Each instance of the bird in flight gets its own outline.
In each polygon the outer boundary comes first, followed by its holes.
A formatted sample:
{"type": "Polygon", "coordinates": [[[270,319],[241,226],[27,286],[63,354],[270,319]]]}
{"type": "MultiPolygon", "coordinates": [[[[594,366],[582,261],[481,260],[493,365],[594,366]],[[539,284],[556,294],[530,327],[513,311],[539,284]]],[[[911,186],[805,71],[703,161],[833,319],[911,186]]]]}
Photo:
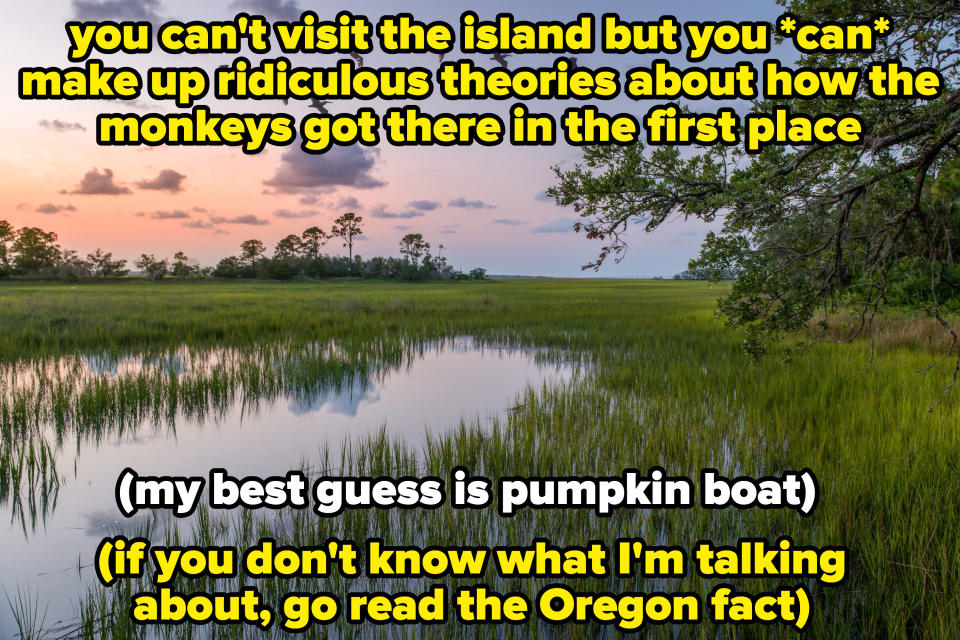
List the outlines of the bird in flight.
{"type": "Polygon", "coordinates": [[[352,52],[349,54],[357,63],[358,67],[363,67],[364,65],[364,60],[362,56],[358,53],[356,52],[352,52]]]}
{"type": "Polygon", "coordinates": [[[325,105],[330,103],[327,101],[321,101],[316,98],[312,98],[311,101],[310,106],[315,109],[322,114],[329,114],[329,112],[325,105]]]}
{"type": "Polygon", "coordinates": [[[508,68],[508,64],[506,58],[512,54],[506,53],[497,52],[491,56],[491,59],[495,61],[504,68],[508,68]]]}

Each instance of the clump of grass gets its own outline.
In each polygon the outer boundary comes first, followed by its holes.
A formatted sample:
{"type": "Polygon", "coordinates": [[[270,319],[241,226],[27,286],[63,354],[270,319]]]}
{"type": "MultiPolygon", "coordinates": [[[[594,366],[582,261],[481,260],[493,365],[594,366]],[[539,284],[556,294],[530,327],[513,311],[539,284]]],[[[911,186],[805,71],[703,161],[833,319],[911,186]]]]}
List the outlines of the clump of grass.
{"type": "MultiPolygon", "coordinates": [[[[811,337],[841,342],[849,342],[855,340],[871,341],[879,353],[887,352],[902,348],[920,351],[926,353],[944,355],[954,348],[954,339],[949,329],[939,320],[928,313],[915,311],[891,310],[865,321],[859,314],[851,313],[818,314],[811,322],[806,332],[811,337]]],[[[947,318],[948,323],[957,331],[960,327],[960,318],[947,318]]]]}
{"type": "Polygon", "coordinates": [[[55,453],[44,438],[18,438],[10,439],[6,437],[0,438],[0,506],[9,506],[12,522],[18,522],[23,532],[34,531],[52,513],[56,506],[60,485],[60,478],[57,473],[55,453]]]}
{"type": "Polygon", "coordinates": [[[39,596],[19,587],[11,599],[10,593],[5,594],[13,619],[18,631],[18,638],[25,640],[38,640],[44,637],[43,632],[46,619],[47,607],[41,609],[39,596]]]}

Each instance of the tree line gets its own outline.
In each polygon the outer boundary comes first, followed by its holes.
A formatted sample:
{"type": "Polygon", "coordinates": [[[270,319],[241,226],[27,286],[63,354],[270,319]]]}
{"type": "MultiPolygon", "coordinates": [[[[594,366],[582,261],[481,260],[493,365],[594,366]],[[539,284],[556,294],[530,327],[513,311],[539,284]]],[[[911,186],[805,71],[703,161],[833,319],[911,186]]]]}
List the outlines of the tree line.
{"type": "MultiPolygon", "coordinates": [[[[431,253],[431,244],[419,233],[406,234],[399,242],[400,257],[377,257],[366,259],[354,254],[354,244],[363,232],[363,218],[350,211],[337,218],[328,232],[315,225],[298,234],[290,234],[279,241],[269,256],[265,243],[256,239],[245,240],[240,247],[240,254],[223,258],[214,266],[202,267],[180,250],[170,259],[144,253],[132,265],[149,280],[160,280],[167,277],[182,278],[271,279],[358,277],[406,280],[454,280],[483,279],[487,273],[480,267],[464,273],[452,267],[442,255],[443,245],[439,245],[436,254],[431,253]],[[347,251],[347,256],[336,256],[323,252],[330,241],[339,241],[347,251]]],[[[14,276],[71,280],[124,277],[130,274],[127,260],[114,258],[112,254],[99,248],[83,257],[78,252],[60,247],[56,233],[35,227],[14,228],[9,222],[0,220],[0,278],[14,276]]]]}

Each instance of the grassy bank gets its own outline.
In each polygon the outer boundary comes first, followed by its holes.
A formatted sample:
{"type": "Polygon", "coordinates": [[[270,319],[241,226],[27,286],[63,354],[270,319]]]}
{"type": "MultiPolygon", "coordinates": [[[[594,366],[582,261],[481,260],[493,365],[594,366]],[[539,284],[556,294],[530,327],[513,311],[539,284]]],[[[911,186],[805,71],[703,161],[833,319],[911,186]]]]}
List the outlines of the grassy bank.
{"type": "MultiPolygon", "coordinates": [[[[960,632],[960,495],[955,466],[960,458],[960,406],[955,392],[929,412],[950,378],[950,362],[921,375],[932,356],[922,350],[889,345],[868,369],[868,344],[817,344],[789,362],[771,358],[754,365],[740,349],[741,335],[722,326],[712,311],[718,290],[702,283],[598,280],[498,280],[463,284],[330,283],[121,283],[98,285],[0,284],[0,361],[33,360],[33,371],[50,357],[94,351],[159,354],[183,346],[200,357],[218,347],[232,347],[239,356],[188,379],[173,372],[77,387],[69,372],[47,382],[3,402],[3,450],[52,421],[61,429],[96,433],[130,427],[159,406],[156,419],[217,404],[230,394],[262,395],[321,382],[328,384],[359,367],[379,367],[411,357],[424,341],[465,334],[490,342],[568,350],[592,364],[577,385],[532,391],[488,434],[469,422],[420,453],[381,438],[354,444],[347,453],[314,462],[356,475],[446,474],[458,464],[489,476],[615,474],[628,467],[664,466],[671,474],[695,476],[702,467],[716,467],[725,475],[772,475],[787,469],[813,468],[821,484],[821,500],[810,519],[789,511],[746,510],[630,512],[603,519],[580,511],[523,512],[505,521],[486,511],[349,512],[331,521],[304,515],[264,520],[239,518],[224,524],[211,517],[155,537],[246,546],[268,533],[285,543],[306,544],[332,537],[355,540],[378,536],[393,544],[525,544],[540,536],[562,545],[629,537],[689,547],[702,538],[730,545],[738,538],[791,536],[797,545],[848,545],[852,562],[843,585],[824,587],[807,583],[817,599],[809,638],[956,638],[960,632]],[[334,341],[336,353],[314,348],[334,341]]],[[[555,627],[537,621],[528,626],[437,627],[391,631],[390,637],[613,637],[614,629],[595,625],[555,627]]],[[[129,604],[119,588],[96,591],[82,603],[83,631],[89,637],[135,637],[147,633],[124,622],[129,604]]],[[[784,627],[706,625],[681,628],[649,627],[644,638],[746,638],[797,637],[784,627]]],[[[582,590],[709,592],[718,582],[690,576],[678,581],[583,581],[582,590]]],[[[360,590],[370,586],[334,580],[329,584],[286,582],[263,586],[275,599],[278,590],[360,590]]],[[[485,582],[502,593],[518,589],[532,596],[548,580],[510,581],[491,573],[485,582]]],[[[426,589],[427,582],[380,581],[372,587],[390,591],[426,589]]],[[[383,629],[341,626],[341,637],[381,637],[383,629]]],[[[754,593],[782,583],[732,581],[754,593]]],[[[220,629],[217,636],[240,636],[241,629],[220,629]]],[[[186,637],[189,628],[178,628],[170,637],[186,637]]],[[[306,637],[328,637],[320,627],[306,637]]],[[[195,591],[201,583],[180,586],[195,591]]]]}

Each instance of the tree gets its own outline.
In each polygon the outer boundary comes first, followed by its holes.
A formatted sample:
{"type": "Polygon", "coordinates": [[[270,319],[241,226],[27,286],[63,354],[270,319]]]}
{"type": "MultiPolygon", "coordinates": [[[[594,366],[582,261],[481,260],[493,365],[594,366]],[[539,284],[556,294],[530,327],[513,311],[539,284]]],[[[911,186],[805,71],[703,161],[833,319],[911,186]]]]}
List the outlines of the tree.
{"type": "Polygon", "coordinates": [[[294,234],[290,234],[279,241],[276,245],[273,258],[280,261],[289,262],[299,256],[302,250],[302,242],[300,237],[294,234]]]}
{"type": "Polygon", "coordinates": [[[135,266],[139,269],[151,280],[158,281],[162,279],[168,272],[168,264],[167,260],[158,260],[154,255],[142,254],[140,258],[135,262],[135,266]]]}
{"type": "Polygon", "coordinates": [[[255,239],[244,241],[241,245],[241,259],[248,263],[252,277],[256,277],[256,264],[258,259],[264,255],[266,248],[263,242],[255,239]]]}
{"type": "Polygon", "coordinates": [[[411,233],[404,236],[400,242],[400,253],[415,267],[419,266],[421,258],[429,252],[430,244],[423,240],[422,234],[416,233],[411,233]]]}
{"type": "Polygon", "coordinates": [[[314,226],[305,230],[302,234],[300,247],[302,256],[307,260],[314,260],[319,257],[321,249],[331,237],[319,227],[314,226]]]}
{"type": "Polygon", "coordinates": [[[58,276],[69,281],[77,281],[81,279],[90,277],[93,273],[94,266],[91,261],[80,258],[76,251],[72,250],[64,250],[61,255],[57,269],[58,276]]]}
{"type": "Polygon", "coordinates": [[[718,277],[734,272],[739,276],[719,307],[730,323],[748,328],[747,348],[759,355],[771,337],[806,326],[817,310],[832,311],[837,303],[854,303],[861,312],[860,328],[870,327],[869,318],[889,301],[890,285],[901,264],[918,261],[925,267],[930,311],[941,320],[942,285],[956,265],[950,237],[960,229],[956,215],[936,202],[935,187],[960,153],[960,52],[956,40],[960,19],[955,3],[932,0],[881,0],[864,4],[829,0],[790,0],[784,5],[800,21],[870,22],[880,13],[889,15],[894,29],[875,41],[875,51],[820,51],[802,56],[794,67],[825,68],[865,68],[874,60],[900,60],[914,68],[933,67],[943,78],[943,93],[934,99],[902,98],[872,99],[862,93],[856,101],[822,96],[754,102],[750,110],[771,113],[775,106],[785,106],[793,113],[853,113],[863,122],[864,142],[856,146],[816,144],[796,147],[769,145],[753,156],[738,148],[710,147],[691,153],[674,147],[596,146],[585,148],[582,162],[571,169],[556,168],[557,182],[549,192],[559,205],[572,207],[583,219],[574,228],[603,243],[596,260],[585,268],[597,268],[609,258],[620,260],[627,249],[625,231],[636,224],[651,232],[671,217],[722,220],[722,230],[709,234],[691,268],[718,277]]]}
{"type": "Polygon", "coordinates": [[[199,268],[189,264],[190,259],[183,251],[179,251],[174,254],[171,270],[171,275],[178,278],[186,278],[199,272],[199,268]]]}
{"type": "Polygon", "coordinates": [[[362,217],[358,216],[352,212],[348,212],[337,218],[331,230],[331,235],[339,238],[343,241],[344,247],[348,248],[348,257],[351,263],[353,261],[352,250],[354,239],[362,233],[362,217]]]}
{"type": "Polygon", "coordinates": [[[55,269],[61,257],[60,248],[56,243],[57,235],[52,232],[47,232],[35,227],[25,227],[16,232],[16,237],[11,248],[14,255],[13,266],[20,272],[34,275],[48,273],[55,269]]]}
{"type": "Polygon", "coordinates": [[[99,277],[121,277],[128,273],[124,267],[128,261],[121,259],[117,260],[113,260],[112,253],[105,253],[102,249],[98,248],[92,253],[88,254],[87,258],[93,275],[99,277]]]}
{"type": "Polygon", "coordinates": [[[228,278],[233,279],[239,277],[241,271],[241,267],[239,259],[231,256],[221,259],[213,270],[212,275],[218,278],[228,278]]]}
{"type": "Polygon", "coordinates": [[[10,259],[11,245],[16,237],[16,233],[13,227],[6,220],[0,220],[0,268],[4,271],[9,271],[10,267],[10,259]]]}

